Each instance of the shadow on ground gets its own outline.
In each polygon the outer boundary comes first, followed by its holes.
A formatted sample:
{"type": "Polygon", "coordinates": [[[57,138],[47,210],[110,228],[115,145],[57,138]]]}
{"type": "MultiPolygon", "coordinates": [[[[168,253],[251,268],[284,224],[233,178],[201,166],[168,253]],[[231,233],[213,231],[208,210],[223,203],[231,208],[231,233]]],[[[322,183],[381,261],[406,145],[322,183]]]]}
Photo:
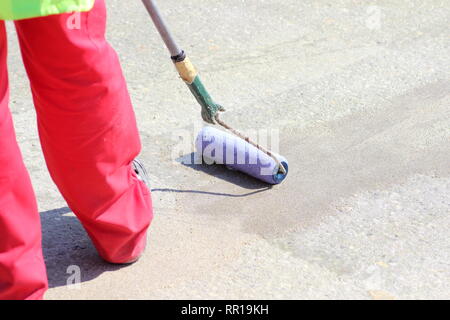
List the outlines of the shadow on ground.
{"type": "MultiPolygon", "coordinates": [[[[177,159],[176,161],[188,168],[207,174],[215,178],[221,179],[229,183],[234,184],[244,189],[252,190],[259,189],[258,191],[248,193],[248,194],[239,195],[227,194],[220,194],[204,192],[195,192],[198,193],[204,193],[214,195],[219,195],[236,197],[240,197],[264,191],[270,189],[272,186],[255,178],[238,171],[229,169],[224,165],[220,165],[216,164],[212,165],[208,165],[202,161],[201,163],[196,163],[195,159],[197,156],[195,152],[191,153],[177,159]]],[[[186,190],[181,192],[187,192],[186,190]]]]}
{"type": "Polygon", "coordinates": [[[43,243],[42,241],[44,257],[46,263],[49,285],[50,288],[66,286],[68,280],[73,273],[72,266],[78,266],[80,271],[81,282],[89,281],[99,276],[104,272],[118,270],[126,266],[110,264],[101,259],[83,227],[79,221],[68,207],[62,207],[62,208],[41,212],[43,243]]]}

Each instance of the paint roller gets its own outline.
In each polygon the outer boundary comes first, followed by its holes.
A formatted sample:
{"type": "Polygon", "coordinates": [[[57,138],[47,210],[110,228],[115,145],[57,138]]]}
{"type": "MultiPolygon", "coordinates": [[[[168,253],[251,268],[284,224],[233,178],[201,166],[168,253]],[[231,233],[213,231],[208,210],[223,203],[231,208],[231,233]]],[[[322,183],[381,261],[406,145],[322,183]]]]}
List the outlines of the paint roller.
{"type": "Polygon", "coordinates": [[[170,53],[173,62],[181,78],[186,84],[202,108],[202,117],[204,121],[213,124],[218,124],[233,133],[233,134],[211,127],[204,127],[199,133],[196,140],[196,146],[197,152],[201,153],[203,160],[208,164],[222,164],[233,170],[237,170],[270,184],[279,184],[286,178],[288,171],[288,163],[285,158],[270,151],[255,142],[220,119],[220,113],[226,110],[220,105],[215,103],[204,86],[195,68],[184,52],[177,44],[170,32],[154,0],[141,0],[151,17],[154,24],[170,53]]]}
{"type": "Polygon", "coordinates": [[[215,164],[225,165],[227,168],[240,171],[267,183],[272,184],[279,184],[285,179],[288,169],[288,162],[284,157],[274,154],[281,163],[287,172],[285,173],[280,172],[278,164],[267,154],[251,144],[236,136],[210,126],[206,126],[200,131],[196,139],[196,148],[205,163],[210,165],[215,164]]]}

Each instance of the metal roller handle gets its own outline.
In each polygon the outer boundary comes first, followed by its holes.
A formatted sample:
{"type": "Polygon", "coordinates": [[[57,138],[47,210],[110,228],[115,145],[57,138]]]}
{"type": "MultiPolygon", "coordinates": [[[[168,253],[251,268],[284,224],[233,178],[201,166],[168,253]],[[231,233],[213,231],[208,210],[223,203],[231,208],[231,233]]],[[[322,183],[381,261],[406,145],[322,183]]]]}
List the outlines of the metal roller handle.
{"type": "Polygon", "coordinates": [[[177,44],[169,30],[156,4],[154,0],[142,0],[142,1],[153,21],[155,26],[169,51],[172,57],[182,54],[182,50],[180,48],[177,44]]]}

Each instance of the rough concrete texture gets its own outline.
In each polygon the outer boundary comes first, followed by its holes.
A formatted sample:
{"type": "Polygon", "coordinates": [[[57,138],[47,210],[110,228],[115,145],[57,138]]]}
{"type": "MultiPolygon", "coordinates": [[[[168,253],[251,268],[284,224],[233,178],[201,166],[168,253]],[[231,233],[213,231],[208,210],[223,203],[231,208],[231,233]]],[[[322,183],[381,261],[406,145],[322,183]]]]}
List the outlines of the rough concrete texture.
{"type": "Polygon", "coordinates": [[[12,93],[11,102],[19,141],[38,196],[43,225],[44,250],[51,287],[47,299],[208,298],[342,298],[371,299],[450,298],[450,146],[450,40],[449,36],[450,6],[448,1],[372,1],[220,0],[158,1],[171,28],[198,68],[212,95],[229,110],[222,118],[240,129],[279,129],[280,152],[290,160],[290,174],[283,184],[270,188],[241,174],[216,167],[181,164],[193,150],[178,150],[182,143],[192,144],[196,128],[201,126],[199,108],[185,86],[177,77],[167,53],[140,2],[108,0],[109,16],[108,37],[120,55],[135,107],[143,142],[142,157],[151,175],[155,213],[146,254],[136,264],[126,267],[108,265],[100,260],[85,233],[49,178],[40,150],[30,94],[11,25],[9,58],[12,93]],[[80,266],[82,283],[79,288],[66,286],[70,265],[80,266]],[[167,109],[179,111],[176,117],[167,109]]]}

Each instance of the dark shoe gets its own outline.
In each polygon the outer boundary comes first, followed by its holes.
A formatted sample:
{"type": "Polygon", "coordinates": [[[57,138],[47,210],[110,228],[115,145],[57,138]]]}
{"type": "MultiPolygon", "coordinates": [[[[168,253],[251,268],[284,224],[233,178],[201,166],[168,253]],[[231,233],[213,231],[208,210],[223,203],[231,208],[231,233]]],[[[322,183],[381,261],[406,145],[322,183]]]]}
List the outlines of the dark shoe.
{"type": "MultiPolygon", "coordinates": [[[[136,159],[135,158],[132,162],[132,166],[139,180],[143,181],[146,185],[149,189],[150,188],[149,181],[149,177],[147,172],[144,166],[140,160],[136,159]]],[[[128,261],[121,263],[114,263],[117,264],[126,265],[135,263],[141,257],[145,250],[145,246],[143,250],[137,257],[136,257],[128,261]]]]}
{"type": "Polygon", "coordinates": [[[139,180],[143,181],[147,186],[149,189],[150,187],[149,176],[143,164],[140,160],[136,158],[132,162],[132,166],[139,180]]]}

